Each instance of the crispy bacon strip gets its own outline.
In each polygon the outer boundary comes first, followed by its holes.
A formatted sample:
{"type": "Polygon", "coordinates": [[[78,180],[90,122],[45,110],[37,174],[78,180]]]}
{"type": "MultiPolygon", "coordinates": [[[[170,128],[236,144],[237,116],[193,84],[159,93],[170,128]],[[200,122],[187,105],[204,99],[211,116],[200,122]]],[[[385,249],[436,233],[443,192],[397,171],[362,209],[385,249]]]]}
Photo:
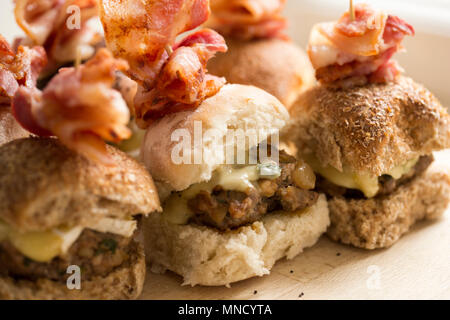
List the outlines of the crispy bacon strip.
{"type": "Polygon", "coordinates": [[[287,22],[281,13],[285,4],[285,0],[211,0],[211,4],[212,16],[208,22],[208,26],[216,30],[226,36],[246,40],[265,38],[277,38],[288,39],[285,31],[287,27],[287,22]]]}
{"type": "Polygon", "coordinates": [[[187,110],[195,108],[205,99],[216,94],[225,83],[225,79],[213,76],[206,73],[206,66],[209,59],[217,52],[225,52],[227,48],[224,39],[212,30],[205,29],[196,32],[190,35],[174,46],[173,54],[169,57],[159,74],[154,87],[149,91],[144,90],[138,91],[135,102],[137,119],[137,124],[141,127],[146,127],[152,119],[157,119],[171,113],[187,110]]]}
{"type": "Polygon", "coordinates": [[[157,76],[167,58],[165,47],[173,44],[177,35],[197,27],[207,19],[209,12],[207,0],[175,0],[153,1],[125,0],[101,0],[100,13],[101,20],[103,24],[107,46],[115,56],[127,60],[130,65],[130,73],[135,80],[150,86],[157,76]]]}
{"type": "Polygon", "coordinates": [[[392,81],[402,72],[398,64],[391,61],[392,56],[402,48],[401,43],[405,35],[414,35],[414,28],[396,16],[387,15],[380,11],[376,10],[365,4],[356,4],[355,9],[355,20],[351,20],[347,11],[337,22],[322,23],[313,27],[308,48],[308,53],[312,63],[316,70],[316,78],[323,83],[337,82],[344,80],[347,84],[352,82],[351,78],[355,78],[355,82],[361,82],[362,77],[367,82],[385,82],[392,81]]]}
{"type": "Polygon", "coordinates": [[[112,88],[114,84],[116,70],[124,71],[129,67],[125,61],[114,59],[109,51],[101,48],[92,59],[77,68],[62,68],[42,92],[34,88],[21,87],[15,94],[12,104],[13,113],[19,123],[31,133],[43,136],[53,135],[58,137],[65,145],[90,159],[111,165],[113,161],[108,154],[103,140],[117,143],[130,137],[131,133],[127,126],[130,119],[130,114],[127,106],[120,93],[112,88]]]}
{"type": "Polygon", "coordinates": [[[206,76],[206,66],[209,59],[213,57],[216,52],[225,52],[227,48],[223,38],[211,30],[201,30],[189,36],[176,46],[174,52],[169,58],[161,71],[156,83],[156,88],[162,96],[165,96],[174,101],[186,104],[196,104],[204,95],[208,83],[204,81],[206,76]]]}
{"type": "Polygon", "coordinates": [[[215,94],[225,83],[224,79],[218,78],[207,74],[206,69],[207,61],[217,52],[224,52],[227,48],[223,37],[211,30],[205,29],[199,30],[175,43],[177,36],[187,31],[192,30],[206,21],[209,15],[208,0],[167,0],[151,1],[129,0],[101,0],[100,13],[105,32],[105,38],[108,46],[116,56],[126,59],[130,65],[129,76],[139,84],[134,102],[136,121],[141,128],[145,128],[154,120],[171,113],[195,108],[205,99],[215,94]],[[170,57],[167,48],[171,49],[170,57]]]}
{"type": "Polygon", "coordinates": [[[9,105],[13,96],[18,89],[20,85],[28,87],[34,87],[36,84],[37,77],[47,63],[46,55],[44,49],[38,46],[31,48],[20,46],[15,53],[4,37],[0,35],[0,104],[4,104],[9,105]]]}
{"type": "Polygon", "coordinates": [[[97,47],[101,45],[103,38],[99,21],[98,16],[97,4],[96,0],[16,0],[15,13],[16,21],[26,34],[28,38],[17,39],[17,44],[33,45],[40,45],[45,48],[49,59],[49,63],[44,73],[50,73],[60,66],[66,63],[75,61],[78,57],[85,60],[93,56],[97,47]]]}

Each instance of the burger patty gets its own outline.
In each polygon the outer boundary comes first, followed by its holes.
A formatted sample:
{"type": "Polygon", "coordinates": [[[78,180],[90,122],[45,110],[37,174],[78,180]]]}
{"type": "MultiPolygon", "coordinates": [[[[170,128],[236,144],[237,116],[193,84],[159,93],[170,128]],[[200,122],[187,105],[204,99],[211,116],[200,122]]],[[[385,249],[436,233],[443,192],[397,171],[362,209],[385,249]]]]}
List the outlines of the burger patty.
{"type": "Polygon", "coordinates": [[[280,151],[280,164],[281,172],[280,177],[272,180],[268,179],[260,179],[255,183],[256,187],[244,192],[224,190],[220,185],[216,186],[211,193],[204,191],[199,192],[196,196],[188,201],[188,205],[190,209],[194,214],[190,221],[198,224],[210,226],[222,230],[233,229],[258,220],[267,213],[278,210],[282,210],[290,212],[306,208],[315,204],[318,198],[317,192],[296,187],[292,178],[292,173],[296,166],[296,159],[290,156],[283,151],[280,151]]]}
{"type": "Polygon", "coordinates": [[[22,254],[13,246],[7,241],[0,243],[0,275],[31,280],[35,280],[39,278],[45,278],[56,281],[65,281],[69,275],[66,271],[69,265],[76,265],[80,267],[82,280],[89,280],[96,276],[105,276],[128,260],[130,254],[136,250],[138,244],[130,238],[120,236],[108,233],[102,233],[86,229],[72,246],[64,257],[57,257],[47,263],[33,261],[22,254]]]}
{"type": "MultiPolygon", "coordinates": [[[[383,175],[378,178],[379,189],[376,195],[377,196],[387,195],[393,192],[400,186],[410,181],[424,172],[430,165],[434,159],[432,155],[420,156],[414,167],[409,172],[398,179],[395,179],[388,175],[383,175]]],[[[355,198],[359,199],[364,198],[364,194],[360,190],[350,189],[336,185],[319,175],[317,177],[316,190],[323,192],[331,196],[343,196],[347,198],[355,198]]]]}

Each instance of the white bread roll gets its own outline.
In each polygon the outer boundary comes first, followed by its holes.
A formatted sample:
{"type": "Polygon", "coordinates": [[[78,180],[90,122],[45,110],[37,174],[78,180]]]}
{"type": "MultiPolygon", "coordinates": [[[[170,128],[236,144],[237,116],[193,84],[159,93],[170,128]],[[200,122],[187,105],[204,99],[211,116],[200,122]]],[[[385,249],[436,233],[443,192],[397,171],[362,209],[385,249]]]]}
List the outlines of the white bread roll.
{"type": "MultiPolygon", "coordinates": [[[[198,152],[198,148],[203,148],[203,161],[199,164],[174,164],[171,157],[173,148],[180,142],[171,140],[172,133],[178,129],[186,129],[194,141],[194,122],[201,121],[203,133],[210,128],[217,131],[219,137],[225,137],[229,129],[237,129],[263,131],[262,136],[267,137],[281,129],[287,122],[289,115],[284,106],[274,97],[268,93],[255,87],[233,84],[235,85],[226,85],[214,96],[205,100],[198,108],[192,111],[181,112],[169,115],[152,124],[147,131],[141,150],[141,158],[155,181],[169,185],[170,189],[178,191],[183,190],[193,184],[210,180],[212,172],[223,163],[223,157],[214,152],[217,147],[212,140],[204,139],[202,145],[196,146],[191,142],[191,154],[198,152]]],[[[250,149],[258,144],[248,145],[250,149]]]]}
{"type": "Polygon", "coordinates": [[[308,247],[312,246],[326,230],[330,223],[326,198],[321,194],[316,204],[300,213],[288,213],[284,212],[268,214],[261,220],[235,230],[220,232],[212,228],[190,224],[186,225],[175,225],[167,222],[162,213],[155,213],[144,219],[143,226],[145,241],[146,258],[153,271],[160,271],[170,270],[182,275],[184,279],[183,285],[196,285],[221,286],[256,276],[262,276],[268,274],[276,261],[283,258],[292,259],[308,247]]]}
{"type": "MultiPolygon", "coordinates": [[[[163,213],[154,213],[143,220],[146,252],[146,258],[153,267],[153,271],[169,269],[184,277],[184,284],[197,285],[219,286],[253,277],[268,274],[276,261],[284,257],[293,258],[306,247],[312,246],[325,231],[330,222],[326,198],[322,195],[314,205],[301,212],[269,212],[258,221],[227,231],[220,231],[215,228],[190,223],[182,225],[170,223],[165,217],[163,213]]],[[[201,121],[203,134],[208,129],[215,129],[219,138],[223,140],[226,149],[226,136],[230,129],[261,130],[259,140],[267,139],[273,133],[281,129],[287,122],[289,115],[283,105],[274,97],[262,90],[255,87],[239,85],[225,85],[216,95],[204,101],[196,110],[183,112],[167,116],[149,127],[141,151],[141,156],[157,185],[159,194],[163,200],[173,191],[181,191],[194,184],[210,180],[213,172],[223,164],[223,158],[213,152],[218,146],[211,140],[203,139],[203,144],[196,146],[190,144],[191,155],[198,148],[203,148],[203,161],[198,164],[176,164],[172,162],[171,154],[178,142],[171,142],[171,136],[175,129],[185,129],[193,138],[195,130],[195,121],[201,121]]],[[[246,148],[256,147],[259,141],[248,141],[246,148]]],[[[227,142],[232,148],[241,147],[235,140],[227,142]]]]}

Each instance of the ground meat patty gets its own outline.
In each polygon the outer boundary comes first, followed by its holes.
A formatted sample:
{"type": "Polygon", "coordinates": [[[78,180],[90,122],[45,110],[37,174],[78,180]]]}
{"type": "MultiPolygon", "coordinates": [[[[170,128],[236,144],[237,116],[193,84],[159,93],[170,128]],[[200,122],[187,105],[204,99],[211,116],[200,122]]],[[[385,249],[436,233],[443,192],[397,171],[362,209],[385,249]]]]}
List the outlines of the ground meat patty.
{"type": "Polygon", "coordinates": [[[188,205],[190,209],[194,214],[191,221],[201,225],[205,225],[217,228],[221,230],[233,229],[258,220],[267,213],[278,210],[290,211],[290,212],[303,209],[312,205],[317,201],[318,193],[313,191],[297,188],[292,181],[292,173],[295,168],[296,160],[282,151],[280,151],[280,157],[281,176],[274,180],[265,179],[257,180],[258,188],[250,189],[246,192],[223,190],[220,186],[216,186],[211,193],[204,191],[199,192],[196,196],[188,201],[188,205]]]}
{"type": "Polygon", "coordinates": [[[66,272],[68,265],[76,265],[80,267],[82,280],[89,280],[95,276],[105,276],[129,259],[129,253],[136,250],[137,243],[131,239],[116,235],[107,233],[102,233],[86,229],[68,251],[67,255],[63,257],[58,257],[47,263],[36,262],[29,259],[23,255],[8,242],[4,242],[0,243],[0,274],[6,276],[35,280],[39,278],[45,278],[57,281],[65,281],[69,275],[66,272]]]}
{"type": "MultiPolygon", "coordinates": [[[[411,171],[404,175],[398,179],[395,179],[388,175],[383,175],[378,178],[379,186],[379,190],[376,196],[380,196],[389,194],[393,192],[401,185],[410,181],[424,172],[434,160],[433,155],[428,155],[424,156],[421,156],[411,171]]],[[[332,196],[344,196],[347,198],[365,198],[362,192],[358,190],[345,188],[334,184],[321,176],[317,176],[316,190],[320,191],[332,196]]]]}

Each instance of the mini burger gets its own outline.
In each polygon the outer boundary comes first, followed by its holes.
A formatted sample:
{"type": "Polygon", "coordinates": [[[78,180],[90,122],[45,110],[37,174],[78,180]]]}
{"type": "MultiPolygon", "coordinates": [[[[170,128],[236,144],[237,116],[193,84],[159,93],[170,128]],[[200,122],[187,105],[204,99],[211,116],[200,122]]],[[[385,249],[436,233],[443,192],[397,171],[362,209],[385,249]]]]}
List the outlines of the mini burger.
{"type": "Polygon", "coordinates": [[[217,31],[225,37],[228,47],[228,52],[219,54],[209,62],[208,69],[211,74],[225,77],[231,83],[235,83],[256,86],[270,93],[276,97],[289,109],[300,93],[314,84],[314,71],[305,53],[288,38],[285,33],[287,25],[286,20],[281,14],[286,0],[269,1],[265,0],[211,0],[211,7],[212,14],[206,25],[217,31]]]}
{"type": "Polygon", "coordinates": [[[137,214],[145,214],[159,209],[159,200],[152,180],[145,168],[121,152],[108,146],[107,151],[117,166],[106,166],[89,160],[63,146],[56,138],[28,138],[14,141],[0,147],[0,299],[133,299],[140,295],[145,277],[145,262],[142,244],[138,240],[138,222],[135,218],[137,214]],[[79,287],[70,287],[75,269],[79,278],[79,287]]]}
{"type": "Polygon", "coordinates": [[[29,132],[40,137],[17,140],[4,145],[0,149],[0,298],[15,299],[130,299],[138,297],[142,289],[145,276],[145,263],[143,247],[137,239],[138,227],[134,216],[148,213],[160,209],[158,196],[152,180],[146,169],[123,153],[106,144],[106,142],[117,144],[130,137],[131,133],[127,126],[130,120],[130,112],[123,96],[115,89],[116,71],[126,71],[128,65],[125,61],[113,58],[110,52],[104,48],[97,51],[95,57],[76,67],[62,68],[41,91],[31,83],[20,83],[11,98],[11,110],[18,123],[29,132]]]}
{"type": "MultiPolygon", "coordinates": [[[[154,270],[171,270],[184,277],[184,284],[218,286],[257,276],[268,274],[276,261],[285,257],[291,259],[301,253],[304,248],[312,246],[326,229],[329,223],[328,211],[325,196],[314,191],[315,176],[312,170],[305,162],[279,151],[279,163],[257,161],[253,164],[225,164],[217,153],[217,145],[205,138],[203,142],[203,162],[198,164],[175,164],[171,158],[178,144],[171,139],[172,133],[178,130],[186,130],[194,137],[196,122],[202,123],[203,130],[216,129],[216,138],[232,149],[239,150],[238,138],[227,144],[226,139],[227,132],[236,129],[256,131],[260,128],[268,128],[260,139],[266,140],[274,132],[282,128],[288,119],[287,111],[276,98],[257,88],[243,85],[225,85],[217,94],[206,100],[194,111],[182,112],[164,117],[148,128],[141,151],[144,163],[159,185],[161,194],[166,195],[162,213],[153,214],[144,220],[146,256],[154,270]]],[[[247,143],[247,151],[252,148],[261,149],[260,145],[247,143]]],[[[187,152],[193,155],[197,151],[194,146],[187,152]]]]}
{"type": "Polygon", "coordinates": [[[400,47],[403,36],[414,34],[414,29],[400,18],[375,10],[365,4],[355,5],[354,20],[346,12],[338,22],[317,24],[313,29],[309,46],[309,52],[320,84],[310,89],[300,96],[290,111],[292,120],[283,133],[285,141],[301,151],[307,162],[317,174],[316,190],[327,194],[330,211],[331,225],[327,232],[332,239],[361,248],[370,249],[388,247],[395,243],[416,221],[436,218],[442,215],[450,200],[450,179],[448,170],[434,165],[432,152],[450,147],[450,118],[446,110],[429,91],[409,78],[402,76],[398,64],[390,58],[400,47]]]}
{"type": "Polygon", "coordinates": [[[101,19],[105,27],[106,43],[116,57],[126,59],[130,66],[126,74],[138,83],[134,105],[137,125],[146,131],[140,157],[156,181],[160,195],[164,199],[163,212],[153,214],[143,222],[147,260],[155,271],[171,270],[184,277],[184,284],[219,286],[256,276],[267,275],[275,262],[284,257],[293,258],[306,247],[312,246],[326,229],[329,223],[327,204],[324,196],[314,191],[315,177],[309,166],[275,148],[277,140],[271,136],[284,126],[290,115],[279,100],[263,90],[250,86],[225,84],[225,79],[206,73],[206,63],[215,53],[226,51],[227,47],[223,38],[213,30],[202,29],[186,34],[206,21],[209,12],[208,1],[180,1],[176,3],[166,0],[144,2],[137,0],[120,1],[114,0],[101,0],[101,19]],[[236,139],[227,140],[228,132],[234,130],[259,132],[257,138],[244,138],[244,145],[236,139]],[[280,155],[277,160],[251,156],[254,150],[268,150],[267,143],[272,143],[270,155],[280,155]],[[130,34],[140,39],[139,45],[133,45],[126,36],[130,34]],[[224,150],[237,151],[227,160],[224,150]],[[234,155],[242,154],[241,161],[234,161],[234,155]]]}

